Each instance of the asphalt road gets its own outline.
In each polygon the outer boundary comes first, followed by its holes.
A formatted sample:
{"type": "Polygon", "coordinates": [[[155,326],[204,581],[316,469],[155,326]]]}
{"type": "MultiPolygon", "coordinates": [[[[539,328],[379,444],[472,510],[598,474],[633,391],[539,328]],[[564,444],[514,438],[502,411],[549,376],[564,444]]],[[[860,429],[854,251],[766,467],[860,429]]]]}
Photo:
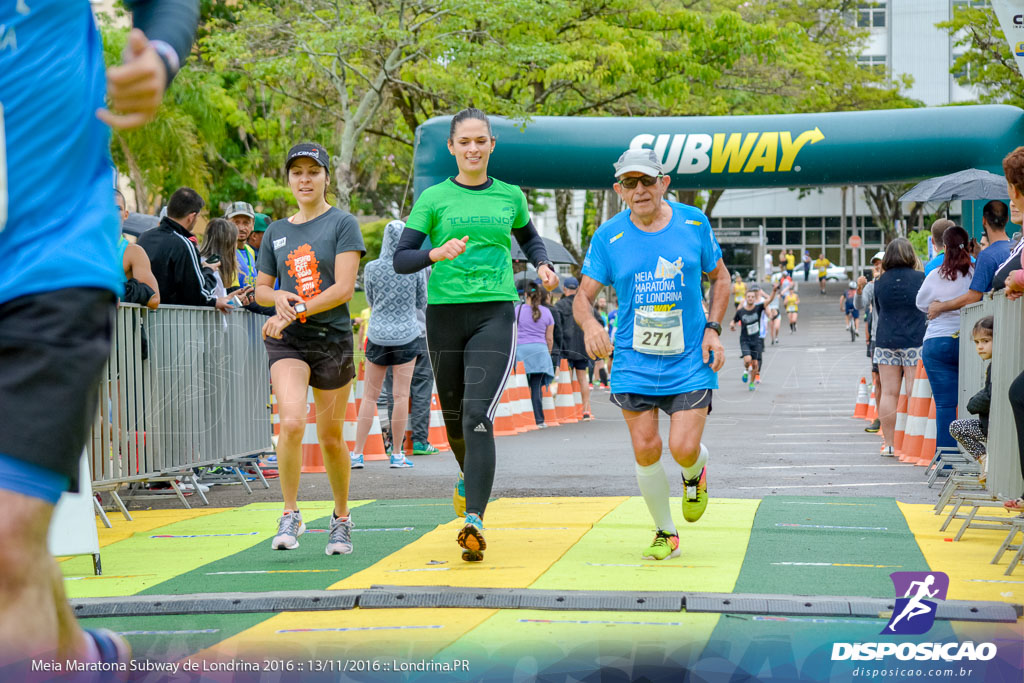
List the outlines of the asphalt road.
{"type": "MultiPolygon", "coordinates": [[[[800,286],[801,304],[798,331],[792,335],[784,321],[779,345],[767,347],[761,385],[752,393],[743,382],[737,331],[723,333],[727,357],[703,439],[710,451],[708,478],[710,497],[759,498],[773,494],[799,495],[886,496],[905,502],[933,502],[937,493],[924,485],[923,469],[879,457],[880,437],[864,432],[865,421],[851,419],[859,380],[870,371],[863,338],[851,343],[839,306],[839,297],[846,284],[830,284],[828,296],[819,296],[816,282],[800,286]]],[[[628,434],[619,409],[610,403],[607,391],[593,392],[594,421],[556,427],[497,439],[497,467],[493,496],[591,496],[638,495],[628,434]]],[[[391,470],[385,462],[370,462],[364,470],[353,472],[350,495],[354,499],[449,497],[458,470],[452,454],[414,458],[414,469],[391,470]]],[[[213,507],[281,500],[277,480],[271,480],[271,489],[256,489],[250,496],[239,486],[215,486],[207,495],[213,507]]],[[[305,474],[301,481],[300,500],[326,500],[332,497],[324,474],[305,474]]],[[[673,482],[680,481],[667,447],[663,460],[673,482]]],[[[137,507],[161,507],[177,505],[171,501],[138,501],[137,507]]],[[[667,418],[662,416],[662,434],[667,437],[667,418]]],[[[674,483],[673,495],[681,495],[681,486],[674,483]]]]}

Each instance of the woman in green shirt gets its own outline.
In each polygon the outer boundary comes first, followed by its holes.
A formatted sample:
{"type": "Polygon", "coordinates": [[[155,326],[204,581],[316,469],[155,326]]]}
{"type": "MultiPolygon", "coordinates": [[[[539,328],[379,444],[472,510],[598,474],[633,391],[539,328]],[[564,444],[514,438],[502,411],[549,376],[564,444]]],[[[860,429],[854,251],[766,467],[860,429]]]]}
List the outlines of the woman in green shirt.
{"type": "Polygon", "coordinates": [[[399,273],[412,273],[432,265],[428,288],[427,329],[428,345],[449,441],[462,471],[452,496],[456,514],[466,517],[457,539],[466,561],[481,561],[486,545],[482,533],[484,512],[492,489],[495,465],[493,419],[515,357],[514,303],[517,299],[510,252],[512,235],[517,239],[548,291],[559,283],[543,243],[529,216],[526,198],[519,187],[488,177],[487,165],[496,143],[487,116],[478,109],[465,109],[453,117],[447,146],[457,162],[458,174],[424,191],[412,209],[394,256],[394,269],[399,273]],[[421,249],[427,236],[435,248],[421,249]]]}

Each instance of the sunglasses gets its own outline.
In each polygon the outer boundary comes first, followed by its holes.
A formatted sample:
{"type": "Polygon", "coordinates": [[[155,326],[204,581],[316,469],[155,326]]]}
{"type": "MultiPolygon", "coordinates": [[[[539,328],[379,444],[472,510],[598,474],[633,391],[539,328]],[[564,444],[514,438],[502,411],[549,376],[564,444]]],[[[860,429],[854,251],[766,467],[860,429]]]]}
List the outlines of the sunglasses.
{"type": "Polygon", "coordinates": [[[642,183],[646,187],[650,187],[656,184],[662,176],[656,176],[654,177],[645,175],[638,177],[625,177],[618,180],[619,184],[626,189],[632,189],[636,188],[638,183],[642,183]]]}

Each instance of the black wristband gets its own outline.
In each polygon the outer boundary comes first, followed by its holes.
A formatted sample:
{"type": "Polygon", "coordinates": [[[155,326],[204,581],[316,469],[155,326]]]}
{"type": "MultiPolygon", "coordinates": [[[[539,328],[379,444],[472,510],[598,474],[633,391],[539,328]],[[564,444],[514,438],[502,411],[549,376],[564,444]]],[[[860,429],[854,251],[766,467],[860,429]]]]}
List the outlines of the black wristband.
{"type": "Polygon", "coordinates": [[[722,333],[722,328],[721,324],[714,322],[707,322],[704,329],[710,329],[716,332],[720,336],[722,333]]]}

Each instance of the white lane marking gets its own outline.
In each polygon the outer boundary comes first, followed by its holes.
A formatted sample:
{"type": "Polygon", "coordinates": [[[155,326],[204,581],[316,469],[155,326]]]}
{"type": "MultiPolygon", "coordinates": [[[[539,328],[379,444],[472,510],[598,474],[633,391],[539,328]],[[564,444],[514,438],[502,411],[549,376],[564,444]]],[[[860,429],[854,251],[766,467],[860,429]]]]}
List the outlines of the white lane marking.
{"type": "Polygon", "coordinates": [[[835,484],[801,485],[765,486],[741,487],[734,487],[738,490],[766,490],[789,489],[824,488],[859,487],[884,486],[927,485],[927,482],[880,482],[876,483],[835,484]]]}
{"type": "Polygon", "coordinates": [[[808,432],[775,433],[770,433],[764,434],[764,436],[771,437],[795,437],[804,436],[808,437],[817,436],[858,436],[867,433],[862,431],[858,432],[808,432]]]}
{"type": "Polygon", "coordinates": [[[809,469],[826,468],[881,468],[890,467],[896,465],[902,465],[906,467],[914,467],[916,466],[908,463],[890,463],[872,464],[856,465],[826,464],[804,465],[790,465],[768,466],[748,466],[743,469],[791,469],[804,468],[809,469]]]}

